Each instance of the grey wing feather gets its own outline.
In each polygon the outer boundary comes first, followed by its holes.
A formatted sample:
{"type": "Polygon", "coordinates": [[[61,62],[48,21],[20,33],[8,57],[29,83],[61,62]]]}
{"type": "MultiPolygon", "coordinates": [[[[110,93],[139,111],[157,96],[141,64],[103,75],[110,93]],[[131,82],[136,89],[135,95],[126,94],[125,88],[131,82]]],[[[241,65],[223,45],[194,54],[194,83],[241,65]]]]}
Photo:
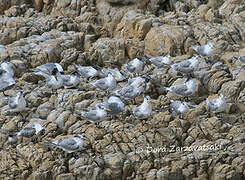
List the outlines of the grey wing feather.
{"type": "Polygon", "coordinates": [[[117,103],[110,103],[108,108],[111,110],[110,114],[116,114],[121,112],[121,110],[117,103]]]}
{"type": "Polygon", "coordinates": [[[173,87],[173,92],[180,95],[185,95],[185,93],[188,89],[186,85],[184,84],[180,84],[182,85],[177,85],[173,87]]]}
{"type": "Polygon", "coordinates": [[[95,120],[99,120],[98,119],[96,111],[92,111],[94,110],[87,112],[84,114],[84,117],[90,120],[97,121],[95,120]]]}
{"type": "Polygon", "coordinates": [[[183,61],[178,64],[182,67],[189,67],[191,64],[191,62],[186,60],[187,61],[183,61]]]}
{"type": "Polygon", "coordinates": [[[178,104],[177,102],[172,102],[174,103],[171,103],[170,107],[174,110],[176,111],[177,110],[179,105],[178,104]]]}
{"type": "Polygon", "coordinates": [[[52,74],[52,70],[55,68],[55,65],[51,63],[46,63],[48,64],[44,64],[40,66],[36,67],[36,69],[43,72],[47,74],[52,74]]]}
{"type": "Polygon", "coordinates": [[[133,63],[128,63],[126,66],[127,70],[131,72],[134,72],[136,68],[131,64],[133,63]]]}
{"type": "Polygon", "coordinates": [[[31,127],[25,127],[20,131],[20,135],[24,137],[32,137],[36,132],[35,128],[31,127]]]}
{"type": "Polygon", "coordinates": [[[79,146],[78,146],[76,141],[73,139],[65,139],[58,141],[58,144],[57,145],[65,149],[70,150],[75,150],[79,148],[79,146]]]}
{"type": "Polygon", "coordinates": [[[79,71],[77,72],[79,72],[81,76],[85,77],[89,77],[88,76],[87,74],[89,73],[89,70],[85,69],[81,70],[80,68],[79,71]]]}
{"type": "Polygon", "coordinates": [[[182,62],[176,66],[175,67],[176,70],[180,72],[187,73],[189,73],[193,71],[194,70],[193,67],[189,66],[192,64],[188,61],[184,61],[182,62]]]}
{"type": "Polygon", "coordinates": [[[126,98],[132,98],[134,95],[134,87],[133,86],[129,86],[127,87],[126,87],[122,89],[121,88],[120,95],[126,98]]]}
{"type": "Polygon", "coordinates": [[[140,113],[140,109],[137,107],[136,107],[133,112],[134,112],[134,115],[138,118],[144,117],[142,116],[144,115],[140,113]]]}
{"type": "Polygon", "coordinates": [[[208,106],[211,111],[215,111],[219,109],[218,108],[215,103],[216,103],[216,100],[215,99],[210,101],[209,102],[208,106]]]}
{"type": "Polygon", "coordinates": [[[161,60],[160,58],[156,58],[155,60],[154,58],[154,61],[151,62],[158,67],[160,67],[164,65],[161,60]]]}
{"type": "Polygon", "coordinates": [[[87,74],[89,74],[89,69],[87,68],[80,67],[76,65],[76,68],[78,72],[82,77],[88,78],[91,77],[87,74]]]}
{"type": "Polygon", "coordinates": [[[11,109],[13,109],[17,107],[18,106],[17,102],[16,104],[12,98],[11,99],[10,97],[9,102],[8,104],[11,109]]]}
{"type": "Polygon", "coordinates": [[[108,84],[107,86],[106,81],[101,79],[101,80],[96,81],[95,85],[97,85],[95,86],[102,90],[107,90],[108,88],[108,84]]]}
{"type": "Polygon", "coordinates": [[[66,75],[64,76],[62,76],[62,78],[64,85],[68,86],[72,86],[73,85],[70,81],[70,79],[71,77],[66,75]]]}

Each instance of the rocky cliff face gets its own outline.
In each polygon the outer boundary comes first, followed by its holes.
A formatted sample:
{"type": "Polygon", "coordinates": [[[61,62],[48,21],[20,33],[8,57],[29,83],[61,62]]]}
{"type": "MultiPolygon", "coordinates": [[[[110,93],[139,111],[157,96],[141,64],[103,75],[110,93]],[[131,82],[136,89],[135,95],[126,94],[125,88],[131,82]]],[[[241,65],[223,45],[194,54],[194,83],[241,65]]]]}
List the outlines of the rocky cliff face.
{"type": "MultiPolygon", "coordinates": [[[[245,1],[240,0],[95,0],[0,0],[0,60],[6,60],[12,63],[15,73],[16,85],[6,93],[14,96],[19,89],[24,90],[29,109],[28,113],[24,113],[24,121],[19,122],[21,115],[8,113],[8,98],[0,95],[0,127],[2,131],[8,130],[18,131],[28,123],[34,121],[43,123],[46,130],[44,135],[37,138],[20,138],[16,144],[8,144],[8,136],[4,133],[0,134],[0,179],[7,179],[121,179],[190,179],[237,180],[245,178],[245,62],[238,61],[238,57],[245,53],[245,1]],[[195,98],[190,99],[191,103],[197,105],[181,116],[175,118],[171,113],[169,108],[171,99],[179,98],[162,90],[161,86],[169,86],[179,77],[167,72],[155,73],[153,80],[148,83],[148,87],[145,93],[153,98],[153,116],[143,121],[135,119],[130,113],[131,107],[126,107],[126,112],[116,117],[110,117],[101,123],[101,127],[75,115],[73,111],[80,111],[94,105],[101,98],[105,98],[106,94],[91,87],[83,80],[79,85],[80,89],[58,89],[57,94],[53,94],[43,86],[43,78],[30,72],[32,68],[48,62],[56,62],[61,64],[67,74],[73,71],[73,63],[81,65],[96,65],[105,67],[120,68],[125,63],[134,58],[146,55],[152,57],[170,53],[174,62],[179,62],[190,57],[195,53],[191,46],[205,44],[210,41],[215,41],[215,54],[209,57],[204,57],[210,62],[216,62],[212,68],[207,70],[206,65],[195,75],[202,77],[197,89],[195,98]],[[79,153],[67,154],[56,148],[46,148],[42,142],[74,134],[85,134],[90,140],[79,153]],[[221,93],[225,95],[227,103],[226,111],[218,115],[207,112],[205,105],[205,98],[221,93]],[[211,147],[208,152],[203,149],[195,150],[196,147],[202,148],[206,146],[211,147]]],[[[142,103],[142,97],[137,97],[136,104],[142,103]]]]}

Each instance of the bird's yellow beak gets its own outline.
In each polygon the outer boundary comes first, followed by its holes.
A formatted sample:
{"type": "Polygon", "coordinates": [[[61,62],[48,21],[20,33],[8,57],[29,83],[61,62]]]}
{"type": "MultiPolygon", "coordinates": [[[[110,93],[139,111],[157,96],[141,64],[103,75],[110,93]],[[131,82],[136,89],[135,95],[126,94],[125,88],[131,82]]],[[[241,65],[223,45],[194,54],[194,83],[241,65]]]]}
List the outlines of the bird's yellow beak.
{"type": "Polygon", "coordinates": [[[120,77],[116,74],[111,75],[115,78],[119,78],[120,77]]]}
{"type": "Polygon", "coordinates": [[[152,107],[153,104],[151,100],[148,100],[148,104],[152,107]]]}
{"type": "Polygon", "coordinates": [[[103,110],[110,112],[112,110],[110,109],[106,108],[103,110]]]}
{"type": "Polygon", "coordinates": [[[89,139],[85,137],[82,137],[83,140],[88,141],[89,141],[89,139]]]}

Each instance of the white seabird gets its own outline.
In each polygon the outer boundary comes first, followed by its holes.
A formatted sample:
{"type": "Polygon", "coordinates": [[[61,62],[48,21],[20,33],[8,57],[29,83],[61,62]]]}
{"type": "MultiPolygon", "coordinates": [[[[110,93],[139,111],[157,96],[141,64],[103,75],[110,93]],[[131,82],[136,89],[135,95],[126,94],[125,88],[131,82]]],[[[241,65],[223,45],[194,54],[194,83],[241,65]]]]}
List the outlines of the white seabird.
{"type": "Polygon", "coordinates": [[[95,109],[89,109],[91,110],[87,112],[83,111],[78,113],[79,114],[84,118],[91,122],[92,123],[100,122],[101,121],[105,119],[107,115],[107,112],[111,110],[107,108],[106,105],[102,104],[96,104],[95,109]]]}
{"type": "Polygon", "coordinates": [[[209,56],[215,53],[214,44],[214,42],[208,42],[207,44],[199,46],[200,45],[195,45],[191,47],[196,51],[196,52],[202,56],[209,56]]]}
{"type": "Polygon", "coordinates": [[[168,54],[164,56],[159,56],[150,58],[149,60],[152,64],[158,68],[169,67],[169,66],[172,62],[171,60],[171,56],[168,54]]]}
{"type": "Polygon", "coordinates": [[[61,75],[57,68],[54,68],[52,72],[52,74],[46,81],[47,86],[53,90],[61,88],[63,85],[63,80],[61,75]]]}
{"type": "Polygon", "coordinates": [[[124,64],[123,63],[123,67],[129,71],[131,73],[137,73],[137,74],[141,73],[144,69],[146,61],[146,58],[142,57],[138,58],[136,58],[129,62],[130,63],[124,64]]]}
{"type": "Polygon", "coordinates": [[[73,137],[68,137],[64,139],[61,139],[47,142],[43,143],[48,146],[55,146],[59,148],[68,153],[71,153],[76,152],[82,150],[84,143],[85,140],[89,140],[83,136],[79,134],[78,134],[73,137]]]}
{"type": "Polygon", "coordinates": [[[152,99],[148,96],[147,95],[144,99],[143,103],[139,106],[134,108],[133,111],[133,115],[138,119],[142,119],[150,117],[152,114],[152,110],[151,103],[149,101],[152,99]]]}
{"type": "Polygon", "coordinates": [[[171,67],[173,70],[182,74],[190,74],[197,70],[198,68],[199,63],[201,62],[201,58],[199,56],[195,56],[195,55],[191,58],[178,63],[172,64],[171,67]]]}
{"type": "Polygon", "coordinates": [[[128,84],[126,85],[133,85],[133,86],[137,87],[142,84],[145,84],[150,81],[151,78],[147,76],[136,76],[138,77],[130,78],[128,80],[128,84]]]}
{"type": "Polygon", "coordinates": [[[62,67],[59,63],[47,63],[36,67],[34,70],[35,71],[41,72],[41,75],[44,75],[46,77],[47,75],[51,75],[54,73],[52,73],[54,69],[56,69],[62,74],[64,74],[64,71],[62,67]]]}
{"type": "Polygon", "coordinates": [[[187,97],[193,95],[196,91],[197,86],[196,81],[196,79],[192,78],[190,79],[184,83],[182,84],[172,85],[171,87],[167,88],[165,88],[166,90],[171,92],[172,93],[176,94],[178,96],[183,97],[187,97]]]}
{"type": "Polygon", "coordinates": [[[172,100],[170,100],[171,104],[170,105],[171,110],[174,116],[180,115],[188,111],[189,107],[195,107],[195,105],[192,105],[184,101],[172,100]]]}
{"type": "Polygon", "coordinates": [[[26,137],[29,138],[35,135],[39,136],[44,135],[45,131],[45,130],[41,124],[37,123],[32,123],[34,124],[30,124],[22,128],[21,131],[18,132],[17,135],[18,136],[26,137]]]}
{"type": "Polygon", "coordinates": [[[114,91],[114,93],[115,95],[127,100],[136,98],[138,96],[146,89],[146,84],[145,82],[141,82],[138,84],[134,83],[121,88],[114,91]]]}
{"type": "Polygon", "coordinates": [[[226,105],[225,96],[223,94],[219,94],[218,97],[210,97],[206,99],[206,103],[207,107],[208,110],[215,113],[224,112],[226,109],[226,105]]]}
{"type": "Polygon", "coordinates": [[[93,82],[90,82],[90,84],[91,84],[99,89],[103,91],[109,91],[115,89],[117,86],[117,82],[113,75],[111,74],[107,74],[109,75],[105,78],[103,78],[93,82]]]}
{"type": "Polygon", "coordinates": [[[77,87],[77,86],[80,82],[79,76],[78,76],[77,72],[72,73],[74,74],[68,75],[61,75],[63,82],[64,87],[66,88],[70,88],[77,87]]]}
{"type": "Polygon", "coordinates": [[[20,112],[24,110],[25,110],[27,104],[22,91],[19,91],[17,94],[17,96],[9,97],[8,104],[8,105],[12,110],[13,108],[15,112],[20,112]]]}
{"type": "Polygon", "coordinates": [[[112,74],[115,75],[115,78],[118,82],[121,81],[125,80],[127,76],[125,72],[121,71],[116,68],[117,69],[106,68],[102,68],[101,72],[106,76],[108,76],[108,74],[112,74]]]}
{"type": "Polygon", "coordinates": [[[95,77],[99,75],[99,71],[95,68],[91,66],[81,66],[74,64],[73,64],[78,73],[84,78],[86,78],[86,79],[95,77]]]}
{"type": "Polygon", "coordinates": [[[110,114],[111,114],[115,115],[120,113],[124,111],[125,105],[119,97],[114,96],[110,96],[107,102],[107,106],[110,111],[107,112],[110,114]]]}

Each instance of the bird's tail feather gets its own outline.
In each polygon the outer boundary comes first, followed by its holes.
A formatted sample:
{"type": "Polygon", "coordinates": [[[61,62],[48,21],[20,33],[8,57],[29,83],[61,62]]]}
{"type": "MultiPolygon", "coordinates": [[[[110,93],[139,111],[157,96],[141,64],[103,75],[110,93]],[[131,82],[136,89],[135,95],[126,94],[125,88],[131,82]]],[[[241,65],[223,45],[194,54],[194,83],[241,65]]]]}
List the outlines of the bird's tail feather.
{"type": "Polygon", "coordinates": [[[75,117],[85,117],[85,113],[87,112],[84,111],[75,111],[74,114],[75,117]]]}
{"type": "Polygon", "coordinates": [[[196,53],[199,46],[198,45],[194,45],[193,47],[192,45],[192,49],[196,51],[196,53]]]}
{"type": "Polygon", "coordinates": [[[43,142],[43,145],[46,147],[58,146],[56,144],[50,141],[45,141],[47,142],[43,142]]]}
{"type": "Polygon", "coordinates": [[[189,103],[186,103],[188,106],[193,108],[197,106],[189,103]]]}

